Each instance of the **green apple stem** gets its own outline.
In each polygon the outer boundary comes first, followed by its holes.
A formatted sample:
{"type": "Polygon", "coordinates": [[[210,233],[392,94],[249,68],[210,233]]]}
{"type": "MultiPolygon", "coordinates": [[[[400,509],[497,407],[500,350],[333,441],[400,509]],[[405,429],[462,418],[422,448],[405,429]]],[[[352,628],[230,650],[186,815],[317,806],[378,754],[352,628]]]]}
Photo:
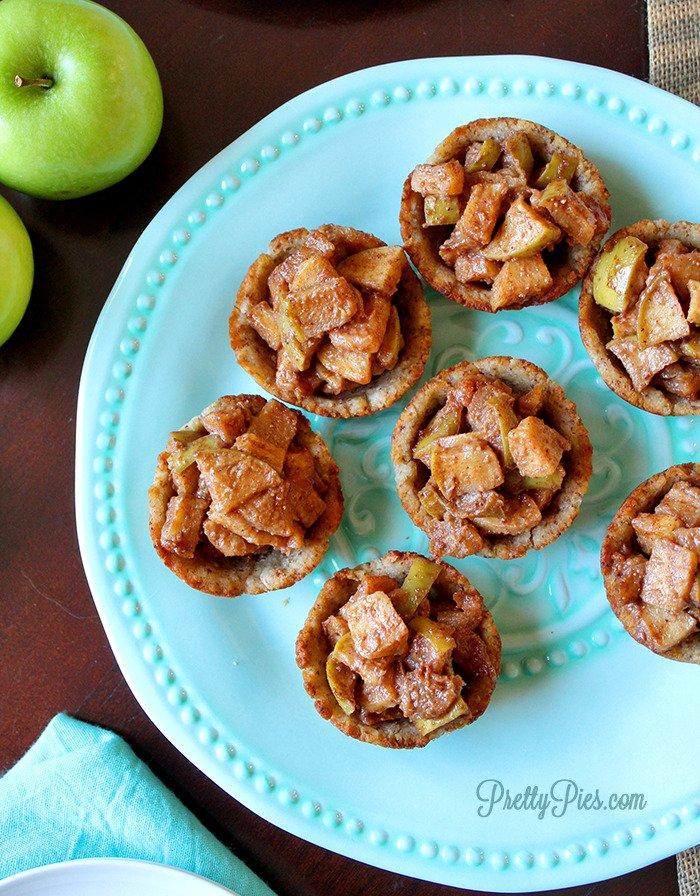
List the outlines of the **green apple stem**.
{"type": "Polygon", "coordinates": [[[43,89],[50,89],[54,84],[54,80],[49,77],[34,78],[26,79],[19,75],[16,75],[14,79],[14,85],[20,88],[27,87],[39,87],[43,89]]]}

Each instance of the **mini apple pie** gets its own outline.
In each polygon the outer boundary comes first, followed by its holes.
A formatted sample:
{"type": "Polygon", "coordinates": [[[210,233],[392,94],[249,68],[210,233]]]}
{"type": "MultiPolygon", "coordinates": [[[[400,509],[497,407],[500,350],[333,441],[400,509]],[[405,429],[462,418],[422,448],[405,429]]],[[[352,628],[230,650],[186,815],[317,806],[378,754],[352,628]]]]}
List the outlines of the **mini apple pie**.
{"type": "Polygon", "coordinates": [[[606,243],[585,279],[580,297],[579,320],[582,339],[603,380],[619,396],[635,406],[659,415],[700,415],[700,224],[643,220],[616,232],[606,243]]]}
{"type": "Polygon", "coordinates": [[[340,570],[324,585],[297,639],[296,656],[307,693],[313,698],[317,711],[347,735],[381,746],[399,748],[421,747],[442,734],[470,724],[487,709],[500,669],[501,642],[495,624],[482,599],[467,579],[451,566],[433,563],[414,553],[391,552],[381,558],[353,568],[340,570]]]}
{"type": "Polygon", "coordinates": [[[446,555],[461,558],[474,554],[505,559],[522,556],[531,548],[540,549],[555,540],[576,518],[590,478],[592,449],[586,430],[572,402],[542,369],[524,360],[505,357],[488,357],[471,363],[466,361],[439,373],[417,392],[397,421],[391,444],[399,498],[414,523],[428,535],[431,554],[439,559],[446,555]]]}
{"type": "Polygon", "coordinates": [[[436,149],[426,164],[418,165],[404,182],[400,219],[405,247],[418,270],[434,288],[456,302],[475,309],[493,312],[549,302],[566,293],[583,277],[610,223],[608,192],[596,167],[586,159],[580,149],[549,129],[529,121],[512,118],[481,119],[455,129],[436,149]]]}
{"type": "Polygon", "coordinates": [[[298,229],[278,235],[250,268],[238,292],[229,327],[231,344],[242,367],[266,390],[284,400],[321,415],[342,418],[368,415],[390,406],[414,384],[424,369],[431,343],[430,315],[420,282],[408,264],[402,247],[388,246],[375,237],[349,227],[325,225],[315,230],[298,229]]]}
{"type": "Polygon", "coordinates": [[[343,503],[337,468],[325,444],[299,412],[257,395],[223,396],[183,427],[170,435],[165,451],[159,455],[155,478],[149,492],[150,534],[157,552],[167,567],[192,587],[216,595],[232,597],[243,593],[256,594],[290,586],[316,567],[327,550],[330,537],[341,522],[343,503]]]}
{"type": "Polygon", "coordinates": [[[672,467],[651,477],[634,489],[613,518],[602,545],[601,564],[608,599],[613,610],[631,636],[640,643],[657,653],[675,660],[700,664],[700,464],[688,463],[672,467]]]}

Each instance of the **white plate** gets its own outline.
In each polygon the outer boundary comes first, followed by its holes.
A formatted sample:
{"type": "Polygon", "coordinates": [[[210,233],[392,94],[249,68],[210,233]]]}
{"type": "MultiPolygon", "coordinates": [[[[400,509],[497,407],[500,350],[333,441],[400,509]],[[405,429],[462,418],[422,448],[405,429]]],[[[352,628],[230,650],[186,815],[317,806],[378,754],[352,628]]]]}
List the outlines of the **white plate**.
{"type": "Polygon", "coordinates": [[[197,875],[174,868],[149,862],[121,859],[102,859],[98,858],[64,862],[29,870],[0,881],[0,895],[5,896],[125,896],[129,893],[138,893],[142,896],[227,896],[231,896],[233,892],[197,875]]]}

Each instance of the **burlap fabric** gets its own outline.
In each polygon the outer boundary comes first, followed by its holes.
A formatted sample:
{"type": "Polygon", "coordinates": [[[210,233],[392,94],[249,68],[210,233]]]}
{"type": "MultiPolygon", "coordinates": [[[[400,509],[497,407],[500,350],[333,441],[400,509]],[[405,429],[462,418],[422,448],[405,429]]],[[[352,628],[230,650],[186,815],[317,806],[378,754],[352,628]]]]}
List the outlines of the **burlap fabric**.
{"type": "Polygon", "coordinates": [[[700,105],[700,0],[648,0],[649,82],[700,105]]]}
{"type": "Polygon", "coordinates": [[[694,847],[677,855],[677,865],[679,892],[679,896],[699,896],[700,892],[700,847],[694,847]]]}

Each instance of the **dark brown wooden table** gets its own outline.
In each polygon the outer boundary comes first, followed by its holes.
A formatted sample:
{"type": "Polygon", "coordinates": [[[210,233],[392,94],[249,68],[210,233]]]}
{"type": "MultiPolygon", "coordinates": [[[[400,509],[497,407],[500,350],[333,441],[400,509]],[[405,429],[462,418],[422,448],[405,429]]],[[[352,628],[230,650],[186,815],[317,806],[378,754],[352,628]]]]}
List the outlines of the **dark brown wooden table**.
{"type": "MultiPolygon", "coordinates": [[[[49,204],[3,190],[27,223],[34,245],[37,275],[29,311],[13,338],[0,351],[0,771],[7,769],[22,755],[56,712],[63,711],[116,730],[214,833],[252,867],[281,896],[318,896],[332,889],[335,895],[412,893],[422,896],[460,892],[375,870],[307,844],[257,818],[214,785],[177,752],[146,717],[124,682],[104,635],[85,580],[77,548],[73,506],[74,423],[78,379],[87,342],[104,301],[128,253],[141,231],[174,191],[207,160],[272,109],[311,86],[356,69],[390,61],[427,56],[513,52],[549,55],[608,67],[644,78],[648,67],[642,0],[433,0],[358,0],[354,2],[302,0],[107,0],[136,29],[154,55],[167,100],[164,130],[154,153],[138,172],[111,190],[79,201],[49,204]]],[[[670,859],[621,879],[566,891],[572,894],[676,894],[675,861],[670,859]]]]}

